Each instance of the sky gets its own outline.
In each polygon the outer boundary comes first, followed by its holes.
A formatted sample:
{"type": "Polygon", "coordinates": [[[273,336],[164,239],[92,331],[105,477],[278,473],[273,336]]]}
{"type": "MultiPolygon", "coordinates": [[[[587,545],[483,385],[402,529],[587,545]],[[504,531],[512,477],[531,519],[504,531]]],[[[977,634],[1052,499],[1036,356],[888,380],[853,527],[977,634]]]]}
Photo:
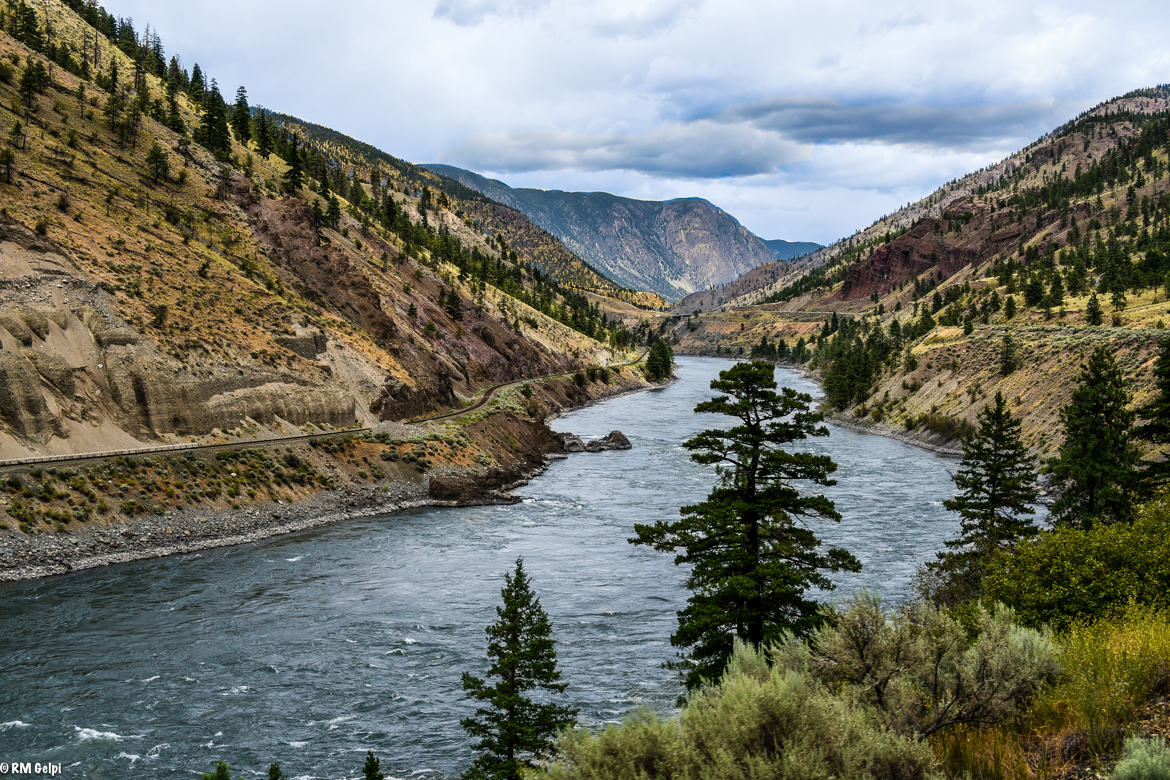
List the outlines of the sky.
{"type": "Polygon", "coordinates": [[[1001,159],[1089,107],[1130,90],[1170,82],[1170,6],[1163,2],[1092,2],[833,0],[793,2],[734,0],[337,0],[329,4],[304,0],[105,0],[108,12],[157,30],[168,53],[216,78],[229,101],[242,83],[252,102],[332,127],[409,161],[464,167],[516,186],[610,192],[639,199],[704,196],[762,237],[830,243],[929,193],[947,181],[1001,159]]]}

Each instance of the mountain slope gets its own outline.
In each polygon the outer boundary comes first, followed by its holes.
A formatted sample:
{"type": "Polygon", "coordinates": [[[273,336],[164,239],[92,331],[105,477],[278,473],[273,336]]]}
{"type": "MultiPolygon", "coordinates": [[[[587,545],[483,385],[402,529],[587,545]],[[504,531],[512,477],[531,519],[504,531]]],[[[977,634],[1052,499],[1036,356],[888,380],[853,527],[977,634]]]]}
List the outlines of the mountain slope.
{"type": "Polygon", "coordinates": [[[642,201],[599,192],[587,193],[515,188],[468,171],[444,165],[426,165],[430,169],[526,214],[537,224],[562,240],[572,251],[623,284],[637,289],[648,289],[673,302],[690,292],[719,284],[775,258],[771,250],[730,215],[703,199],[691,198],[662,201],[642,201]]]}
{"type": "Polygon", "coordinates": [[[684,350],[784,357],[796,346],[800,358],[822,373],[829,405],[889,432],[912,432],[939,440],[961,434],[987,399],[1002,391],[1022,418],[1032,447],[1050,452],[1061,442],[1059,411],[1070,395],[1077,366],[1098,346],[1106,346],[1122,366],[1138,403],[1150,395],[1152,358],[1170,315],[1170,86],[1134,91],[1095,107],[998,164],[947,184],[929,197],[784,270],[779,264],[754,271],[704,298],[693,295],[674,309],[688,316],[675,331],[684,350]]]}
{"type": "Polygon", "coordinates": [[[339,195],[314,174],[333,162],[277,131],[270,156],[223,125],[222,147],[213,151],[215,117],[226,109],[216,91],[194,87],[186,74],[172,74],[130,30],[125,37],[94,30],[74,13],[102,14],[89,4],[47,0],[39,5],[39,26],[20,28],[21,40],[0,33],[0,129],[9,143],[0,167],[0,458],[140,446],[147,443],[243,437],[375,423],[449,406],[492,383],[608,361],[613,344],[630,344],[630,334],[606,320],[596,304],[540,272],[534,259],[469,224],[445,205],[378,183],[358,183],[339,195]],[[317,211],[323,192],[339,207],[333,216],[317,211]]]}
{"type": "Polygon", "coordinates": [[[567,249],[561,241],[532,222],[526,215],[506,201],[486,195],[427,169],[399,159],[376,148],[324,126],[282,113],[268,112],[274,123],[312,146],[329,161],[338,179],[334,189],[346,189],[352,181],[369,182],[376,177],[382,185],[414,193],[428,204],[432,202],[454,213],[470,227],[482,234],[503,239],[508,247],[534,262],[560,282],[572,288],[651,309],[663,308],[665,303],[658,295],[623,287],[567,249]]]}
{"type": "Polygon", "coordinates": [[[768,247],[775,259],[780,260],[790,260],[824,248],[823,245],[812,242],[796,242],[779,239],[764,240],[764,244],[768,247]]]}

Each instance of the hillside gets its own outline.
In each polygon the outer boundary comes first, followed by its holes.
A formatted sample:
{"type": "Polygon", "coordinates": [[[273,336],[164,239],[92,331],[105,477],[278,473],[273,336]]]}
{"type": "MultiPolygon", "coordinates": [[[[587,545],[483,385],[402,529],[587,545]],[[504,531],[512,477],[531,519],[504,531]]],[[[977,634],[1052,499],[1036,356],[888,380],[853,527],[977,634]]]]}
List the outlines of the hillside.
{"type": "Polygon", "coordinates": [[[567,287],[650,309],[665,308],[665,303],[657,294],[623,287],[567,249],[561,241],[537,225],[508,202],[464,186],[458,182],[392,156],[372,146],[320,125],[278,112],[268,112],[275,125],[296,135],[319,152],[329,163],[335,189],[346,190],[355,180],[364,184],[378,179],[379,185],[415,195],[428,205],[432,203],[456,215],[475,233],[504,241],[504,251],[518,253],[516,259],[531,261],[567,287]]]}
{"type": "Polygon", "coordinates": [[[607,362],[633,335],[607,320],[598,306],[547,274],[519,237],[513,242],[471,224],[441,200],[394,182],[353,180],[353,170],[248,109],[245,92],[229,107],[213,81],[163,61],[160,45],[87,3],[47,0],[34,11],[21,3],[0,43],[0,288],[0,458],[140,446],[145,443],[240,438],[377,423],[454,405],[491,383],[607,362]]]}
{"type": "Polygon", "coordinates": [[[775,258],[768,246],[725,212],[702,198],[689,198],[664,201],[642,201],[600,192],[571,192],[513,187],[465,170],[443,165],[426,165],[429,169],[522,212],[537,224],[559,238],[572,251],[627,287],[650,290],[673,302],[690,292],[718,285],[775,258]]]}
{"type": "Polygon", "coordinates": [[[778,260],[789,260],[806,255],[823,248],[823,245],[812,242],[797,242],[778,239],[764,240],[763,242],[772,253],[773,257],[778,260]]]}
{"type": "Polygon", "coordinates": [[[1152,354],[1170,319],[1170,162],[1170,87],[1133,92],[1095,107],[1001,163],[947,185],[933,195],[808,258],[786,274],[757,272],[728,285],[726,294],[679,304],[677,334],[683,350],[773,355],[786,353],[802,339],[809,352],[800,356],[823,375],[829,405],[882,430],[945,442],[963,431],[988,397],[1001,390],[1023,418],[1030,443],[1040,451],[1052,451],[1059,443],[1058,411],[1068,398],[1077,367],[1095,345],[1108,346],[1132,382],[1137,402],[1150,394],[1152,354]],[[1005,339],[1017,359],[1004,366],[1005,339]],[[718,311],[691,316],[702,305],[718,311]]]}

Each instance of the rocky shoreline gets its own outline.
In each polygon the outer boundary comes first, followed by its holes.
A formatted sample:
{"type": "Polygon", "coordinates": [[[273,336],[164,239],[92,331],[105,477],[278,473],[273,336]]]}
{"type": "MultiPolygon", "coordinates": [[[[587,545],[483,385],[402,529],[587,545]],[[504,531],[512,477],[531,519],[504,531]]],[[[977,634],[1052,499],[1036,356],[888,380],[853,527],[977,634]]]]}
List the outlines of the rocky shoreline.
{"type": "MultiPolygon", "coordinates": [[[[388,514],[426,506],[447,507],[518,502],[510,492],[546,470],[550,463],[568,457],[563,452],[527,452],[526,465],[511,469],[487,468],[470,471],[439,465],[415,479],[402,479],[373,484],[357,484],[320,492],[296,502],[261,502],[234,509],[187,508],[83,529],[74,533],[44,534],[0,533],[0,582],[30,580],[123,563],[243,544],[356,518],[388,514]]],[[[573,434],[550,432],[552,447],[559,446],[565,452],[588,452],[629,448],[629,441],[619,430],[595,442],[584,442],[573,434]]],[[[650,387],[625,387],[573,407],[578,408],[650,387]]]]}

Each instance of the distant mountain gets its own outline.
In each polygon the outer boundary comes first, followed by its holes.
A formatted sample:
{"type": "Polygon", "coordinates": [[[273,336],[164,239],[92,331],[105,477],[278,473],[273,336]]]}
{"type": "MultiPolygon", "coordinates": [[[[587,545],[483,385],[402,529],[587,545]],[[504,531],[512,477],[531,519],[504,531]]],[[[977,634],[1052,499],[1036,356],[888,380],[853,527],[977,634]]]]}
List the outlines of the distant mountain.
{"type": "Polygon", "coordinates": [[[771,251],[776,260],[788,260],[808,254],[825,247],[813,242],[804,242],[788,241],[780,239],[771,239],[763,242],[771,251]]]}
{"type": "Polygon", "coordinates": [[[600,192],[587,193],[516,188],[462,169],[444,165],[422,166],[516,209],[562,241],[574,253],[623,285],[656,292],[674,302],[689,293],[721,284],[775,258],[768,244],[742,226],[736,219],[704,199],[690,198],[661,201],[642,201],[600,192]]]}

